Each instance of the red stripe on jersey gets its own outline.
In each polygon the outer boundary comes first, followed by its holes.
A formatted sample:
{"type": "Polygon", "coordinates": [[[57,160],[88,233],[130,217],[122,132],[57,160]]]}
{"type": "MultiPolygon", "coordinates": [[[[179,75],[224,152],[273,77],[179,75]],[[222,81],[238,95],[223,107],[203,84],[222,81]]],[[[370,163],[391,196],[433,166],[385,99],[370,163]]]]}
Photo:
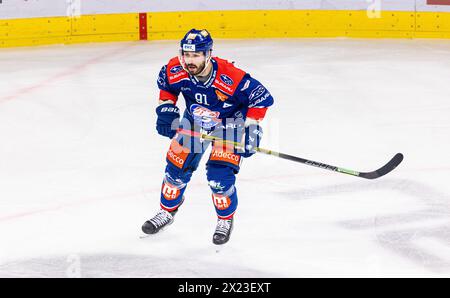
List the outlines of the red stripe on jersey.
{"type": "Polygon", "coordinates": [[[213,86],[218,89],[224,93],[232,96],[236,90],[242,79],[245,76],[246,72],[236,67],[228,61],[217,57],[212,58],[217,62],[218,68],[215,80],[214,81],[213,86]]]}
{"type": "Polygon", "coordinates": [[[169,92],[164,90],[160,90],[160,94],[159,99],[163,101],[167,100],[171,100],[175,103],[177,102],[178,98],[177,96],[169,92]]]}
{"type": "Polygon", "coordinates": [[[249,118],[257,120],[261,120],[265,117],[266,111],[267,113],[268,108],[249,108],[247,114],[247,118],[249,118]]]}
{"type": "Polygon", "coordinates": [[[174,84],[179,82],[184,79],[189,79],[189,77],[188,73],[184,70],[179,61],[178,57],[175,57],[171,59],[167,65],[167,72],[166,72],[169,84],[174,84]]]}

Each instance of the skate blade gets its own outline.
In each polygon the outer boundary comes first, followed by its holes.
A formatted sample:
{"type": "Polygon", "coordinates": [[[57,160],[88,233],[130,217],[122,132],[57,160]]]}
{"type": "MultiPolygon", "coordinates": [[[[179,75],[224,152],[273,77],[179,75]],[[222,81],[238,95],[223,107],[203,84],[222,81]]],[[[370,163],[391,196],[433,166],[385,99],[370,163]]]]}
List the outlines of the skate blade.
{"type": "Polygon", "coordinates": [[[151,237],[152,237],[159,234],[165,230],[170,224],[165,227],[160,229],[157,233],[151,234],[146,234],[142,232],[140,236],[138,237],[141,239],[145,239],[151,237]]]}

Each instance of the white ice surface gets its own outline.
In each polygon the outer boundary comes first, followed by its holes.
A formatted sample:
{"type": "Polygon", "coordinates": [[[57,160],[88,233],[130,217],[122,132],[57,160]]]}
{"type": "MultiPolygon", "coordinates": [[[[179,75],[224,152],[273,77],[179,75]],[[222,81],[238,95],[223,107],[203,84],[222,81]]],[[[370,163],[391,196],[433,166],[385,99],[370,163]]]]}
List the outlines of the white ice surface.
{"type": "Polygon", "coordinates": [[[237,181],[239,204],[231,241],[217,254],[211,240],[216,218],[205,176],[204,159],[185,193],[187,198],[173,225],[158,235],[140,239],[142,223],[157,211],[168,140],[157,135],[155,128],[155,110],[158,94],[156,79],[160,67],[177,54],[177,41],[57,46],[0,50],[0,277],[77,277],[356,277],[450,276],[450,40],[271,39],[265,40],[215,40],[215,54],[233,61],[266,85],[277,102],[268,112],[262,146],[306,158],[361,171],[376,169],[398,152],[404,153],[406,159],[396,170],[383,178],[371,181],[326,171],[267,156],[255,156],[244,162],[237,181]]]}

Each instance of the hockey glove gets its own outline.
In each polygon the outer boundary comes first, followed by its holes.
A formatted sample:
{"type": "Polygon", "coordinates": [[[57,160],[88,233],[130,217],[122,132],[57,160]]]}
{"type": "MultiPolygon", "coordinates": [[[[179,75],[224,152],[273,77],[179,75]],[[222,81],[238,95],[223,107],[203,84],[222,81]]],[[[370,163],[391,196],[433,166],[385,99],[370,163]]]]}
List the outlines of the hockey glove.
{"type": "Polygon", "coordinates": [[[247,125],[245,126],[245,130],[243,138],[243,143],[245,146],[245,150],[241,150],[237,153],[245,158],[247,158],[251,156],[256,153],[256,152],[255,148],[259,147],[260,142],[263,135],[263,132],[262,127],[257,124],[252,123],[252,124],[247,125]]]}
{"type": "Polygon", "coordinates": [[[176,129],[178,129],[180,115],[178,107],[171,103],[166,103],[168,104],[163,104],[159,105],[156,109],[157,116],[158,116],[156,124],[156,128],[159,134],[166,137],[170,138],[174,137],[176,133],[176,129]]]}

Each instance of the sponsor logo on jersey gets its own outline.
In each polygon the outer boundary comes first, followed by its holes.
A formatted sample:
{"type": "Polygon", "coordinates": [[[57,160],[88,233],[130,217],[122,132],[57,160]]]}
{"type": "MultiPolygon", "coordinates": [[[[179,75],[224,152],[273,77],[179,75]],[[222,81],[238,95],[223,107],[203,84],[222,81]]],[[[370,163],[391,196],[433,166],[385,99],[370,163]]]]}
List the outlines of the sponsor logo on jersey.
{"type": "Polygon", "coordinates": [[[214,82],[214,80],[210,78],[214,78],[216,77],[216,72],[218,71],[214,70],[213,71],[213,72],[211,76],[205,84],[204,86],[207,88],[210,88],[211,86],[214,82]]]}
{"type": "Polygon", "coordinates": [[[234,154],[230,152],[216,151],[216,149],[213,153],[212,157],[222,158],[225,159],[229,160],[233,160],[237,162],[239,161],[239,155],[234,154]]]}
{"type": "Polygon", "coordinates": [[[226,85],[231,86],[234,84],[233,80],[228,76],[224,74],[220,75],[220,80],[224,82],[226,85]]]}
{"type": "Polygon", "coordinates": [[[224,210],[228,208],[231,204],[231,201],[229,197],[217,194],[213,194],[212,197],[214,204],[218,210],[224,210]]]}
{"type": "Polygon", "coordinates": [[[255,101],[248,106],[249,108],[254,107],[259,104],[266,100],[271,94],[268,92],[266,92],[263,97],[260,98],[255,101]]]}
{"type": "Polygon", "coordinates": [[[228,108],[234,105],[226,103],[225,103],[223,104],[223,108],[228,108]]]}
{"type": "Polygon", "coordinates": [[[160,87],[167,88],[166,81],[165,83],[165,78],[161,76],[159,76],[158,79],[158,85],[159,83],[160,87]]]}
{"type": "Polygon", "coordinates": [[[181,168],[185,162],[183,158],[174,153],[170,148],[168,152],[168,157],[177,167],[181,168]]]}
{"type": "Polygon", "coordinates": [[[167,66],[163,66],[163,68],[162,68],[158,77],[158,84],[164,88],[166,88],[166,81],[167,75],[166,77],[167,66]]]}
{"type": "Polygon", "coordinates": [[[224,101],[225,101],[230,97],[217,90],[216,88],[215,92],[217,96],[218,99],[223,102],[224,101]]]}
{"type": "Polygon", "coordinates": [[[180,77],[184,76],[187,74],[183,71],[180,72],[170,76],[169,79],[171,81],[179,78],[180,77]]]}
{"type": "Polygon", "coordinates": [[[164,180],[161,191],[165,199],[169,200],[173,200],[177,199],[180,194],[180,190],[176,187],[165,181],[164,180]]]}
{"type": "Polygon", "coordinates": [[[218,191],[222,191],[226,188],[223,186],[222,186],[220,181],[210,180],[212,181],[208,181],[210,182],[208,183],[211,188],[218,191]]]}
{"type": "Polygon", "coordinates": [[[246,80],[246,82],[241,90],[242,91],[246,90],[249,86],[251,82],[249,81],[251,80],[246,80]]]}
{"type": "Polygon", "coordinates": [[[181,71],[182,69],[183,71],[183,67],[180,65],[176,65],[178,66],[175,66],[170,69],[170,73],[173,74],[175,74],[181,71]]]}
{"type": "Polygon", "coordinates": [[[174,139],[172,142],[170,147],[167,153],[167,158],[172,164],[181,169],[182,168],[189,153],[190,152],[188,148],[186,148],[181,145],[174,139]]]}
{"type": "Polygon", "coordinates": [[[249,100],[257,99],[259,97],[263,95],[266,90],[262,85],[258,85],[251,93],[249,97],[249,100]]]}
{"type": "Polygon", "coordinates": [[[215,79],[214,83],[223,88],[231,94],[233,93],[233,89],[229,86],[225,84],[221,81],[217,79],[215,79]]]}
{"type": "Polygon", "coordinates": [[[220,118],[219,120],[220,112],[218,112],[212,111],[200,105],[194,104],[190,106],[190,111],[193,116],[195,123],[202,127],[202,128],[209,129],[214,127],[220,123],[222,123],[221,122],[220,118]]]}
{"type": "Polygon", "coordinates": [[[223,149],[225,148],[220,148],[217,146],[215,146],[212,151],[210,158],[210,160],[228,162],[234,165],[239,165],[240,160],[240,156],[236,154],[232,153],[232,148],[226,148],[225,152],[223,149]]]}

